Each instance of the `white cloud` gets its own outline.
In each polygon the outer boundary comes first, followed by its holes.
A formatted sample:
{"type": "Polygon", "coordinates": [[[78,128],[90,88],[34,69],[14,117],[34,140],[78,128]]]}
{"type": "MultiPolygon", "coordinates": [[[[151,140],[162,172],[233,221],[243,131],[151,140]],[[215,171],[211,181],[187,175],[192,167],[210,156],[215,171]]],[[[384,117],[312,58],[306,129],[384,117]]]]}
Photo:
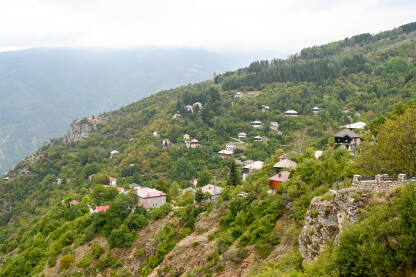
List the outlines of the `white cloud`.
{"type": "Polygon", "coordinates": [[[416,1],[388,0],[253,0],[154,0],[150,1],[136,0],[0,0],[0,49],[32,47],[122,47],[155,46],[195,47],[216,50],[241,51],[256,51],[271,50],[288,53],[293,53],[304,47],[340,39],[360,33],[369,32],[374,33],[392,28],[415,20],[416,8],[416,1]]]}

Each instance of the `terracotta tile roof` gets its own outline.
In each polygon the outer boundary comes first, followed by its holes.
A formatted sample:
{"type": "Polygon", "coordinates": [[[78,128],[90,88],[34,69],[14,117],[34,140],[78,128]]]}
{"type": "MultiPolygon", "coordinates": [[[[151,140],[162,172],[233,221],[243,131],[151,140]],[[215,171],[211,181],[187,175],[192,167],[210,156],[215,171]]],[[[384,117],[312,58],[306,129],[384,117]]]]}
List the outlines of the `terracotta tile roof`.
{"type": "Polygon", "coordinates": [[[69,202],[70,206],[74,205],[78,205],[80,203],[76,200],[72,200],[69,202]]]}
{"type": "Polygon", "coordinates": [[[103,205],[105,206],[97,206],[96,209],[97,212],[104,212],[111,206],[107,205],[103,205]]]}
{"type": "Polygon", "coordinates": [[[144,198],[150,198],[157,197],[168,196],[165,193],[152,188],[144,187],[138,187],[140,188],[136,188],[137,194],[139,197],[144,198]]]}

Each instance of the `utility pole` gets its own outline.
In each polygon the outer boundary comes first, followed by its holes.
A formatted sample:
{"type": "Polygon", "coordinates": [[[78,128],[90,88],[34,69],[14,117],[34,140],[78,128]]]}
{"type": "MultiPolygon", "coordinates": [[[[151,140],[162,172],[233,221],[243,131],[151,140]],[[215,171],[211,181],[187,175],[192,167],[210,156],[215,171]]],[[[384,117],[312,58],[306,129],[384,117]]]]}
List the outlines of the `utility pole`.
{"type": "Polygon", "coordinates": [[[214,176],[214,206],[213,209],[215,213],[216,207],[216,176],[214,176]]]}

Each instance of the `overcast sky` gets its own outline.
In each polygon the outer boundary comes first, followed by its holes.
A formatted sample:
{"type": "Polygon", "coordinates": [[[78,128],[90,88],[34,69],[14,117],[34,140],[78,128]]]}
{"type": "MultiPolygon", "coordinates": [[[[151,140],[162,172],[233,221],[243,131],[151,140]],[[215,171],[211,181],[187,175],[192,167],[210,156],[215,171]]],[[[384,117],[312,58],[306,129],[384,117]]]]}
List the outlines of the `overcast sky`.
{"type": "Polygon", "coordinates": [[[33,47],[96,47],[127,48],[141,46],[181,47],[198,48],[217,51],[272,51],[288,54],[297,52],[302,48],[341,39],[357,34],[366,32],[375,33],[393,28],[416,20],[416,0],[235,0],[12,0],[0,0],[0,51],[33,47]]]}

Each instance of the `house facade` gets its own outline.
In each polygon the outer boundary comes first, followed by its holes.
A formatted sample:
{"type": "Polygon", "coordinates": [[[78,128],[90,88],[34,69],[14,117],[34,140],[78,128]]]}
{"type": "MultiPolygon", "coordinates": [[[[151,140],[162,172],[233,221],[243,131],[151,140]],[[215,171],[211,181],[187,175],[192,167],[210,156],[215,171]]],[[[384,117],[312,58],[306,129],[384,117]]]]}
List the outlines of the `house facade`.
{"type": "Polygon", "coordinates": [[[264,162],[260,161],[257,161],[253,162],[244,166],[243,169],[243,173],[242,177],[243,181],[250,175],[251,175],[254,170],[259,170],[263,168],[264,162]]]}
{"type": "Polygon", "coordinates": [[[200,146],[199,141],[196,139],[192,139],[190,142],[190,148],[196,148],[200,146]]]}
{"type": "Polygon", "coordinates": [[[227,150],[225,149],[218,152],[218,153],[220,157],[225,158],[231,158],[233,154],[233,151],[227,150]]]}
{"type": "Polygon", "coordinates": [[[269,178],[269,185],[270,189],[275,190],[279,189],[281,184],[285,182],[289,179],[290,175],[290,172],[287,171],[283,171],[269,178]]]}
{"type": "Polygon", "coordinates": [[[138,205],[139,205],[147,209],[156,208],[161,206],[166,203],[166,198],[167,194],[165,194],[165,193],[152,188],[144,187],[137,187],[135,188],[138,198],[138,205]]]}
{"type": "Polygon", "coordinates": [[[117,184],[117,179],[113,177],[109,176],[111,177],[107,177],[109,178],[109,183],[110,185],[115,187],[117,184]]]}
{"type": "Polygon", "coordinates": [[[202,192],[204,193],[208,193],[210,196],[209,200],[212,201],[218,198],[221,194],[224,189],[222,187],[210,184],[207,185],[201,188],[202,192]]]}
{"type": "Polygon", "coordinates": [[[340,146],[345,147],[346,149],[351,151],[357,149],[357,148],[361,141],[360,135],[357,134],[349,129],[344,129],[334,135],[334,139],[336,144],[340,146]]]}
{"type": "Polygon", "coordinates": [[[252,127],[257,128],[261,128],[262,126],[262,122],[257,120],[256,121],[252,121],[251,124],[252,127]]]}
{"type": "Polygon", "coordinates": [[[245,132],[241,132],[239,133],[238,134],[238,139],[241,139],[239,140],[244,139],[245,139],[247,135],[245,132]]]}

